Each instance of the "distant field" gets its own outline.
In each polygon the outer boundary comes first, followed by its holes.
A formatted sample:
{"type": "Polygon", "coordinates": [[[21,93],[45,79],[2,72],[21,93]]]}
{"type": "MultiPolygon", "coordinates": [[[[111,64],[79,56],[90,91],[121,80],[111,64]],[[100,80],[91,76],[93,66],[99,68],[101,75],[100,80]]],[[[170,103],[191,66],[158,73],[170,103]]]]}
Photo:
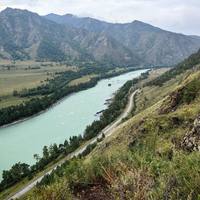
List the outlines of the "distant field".
{"type": "Polygon", "coordinates": [[[55,72],[60,72],[70,70],[72,70],[77,71],[76,66],[66,67],[66,65],[60,65],[60,63],[58,63],[52,62],[52,67],[50,62],[42,62],[42,65],[49,65],[47,66],[41,66],[41,62],[29,61],[16,61],[14,62],[10,60],[4,60],[0,59],[0,100],[1,98],[0,104],[0,108],[21,103],[26,100],[28,99],[26,98],[21,98],[13,96],[13,91],[15,90],[20,91],[24,88],[31,88],[47,83],[43,81],[49,78],[55,74],[55,72]],[[33,68],[39,68],[40,66],[40,69],[30,69],[33,68]]]}
{"type": "Polygon", "coordinates": [[[92,75],[84,76],[83,77],[72,81],[68,84],[69,86],[76,85],[80,83],[83,83],[91,81],[90,80],[90,78],[98,76],[95,74],[92,75]]]}
{"type": "MultiPolygon", "coordinates": [[[[18,96],[13,96],[13,91],[17,90],[18,93],[25,88],[27,89],[36,87],[40,85],[48,83],[48,81],[44,81],[48,78],[54,77],[56,72],[63,72],[69,70],[77,71],[80,69],[74,65],[73,66],[67,66],[71,64],[69,61],[66,67],[66,63],[54,62],[36,62],[32,60],[24,61],[18,61],[6,60],[0,59],[0,109],[8,106],[20,104],[24,101],[28,100],[28,97],[21,98],[18,96]]],[[[84,77],[71,81],[68,86],[75,85],[82,83],[89,82],[91,78],[97,76],[95,73],[91,75],[83,76],[84,77]]],[[[108,73],[116,72],[124,70],[124,68],[117,68],[114,70],[110,70],[108,73]]],[[[42,97],[40,95],[33,97],[42,97]]]]}

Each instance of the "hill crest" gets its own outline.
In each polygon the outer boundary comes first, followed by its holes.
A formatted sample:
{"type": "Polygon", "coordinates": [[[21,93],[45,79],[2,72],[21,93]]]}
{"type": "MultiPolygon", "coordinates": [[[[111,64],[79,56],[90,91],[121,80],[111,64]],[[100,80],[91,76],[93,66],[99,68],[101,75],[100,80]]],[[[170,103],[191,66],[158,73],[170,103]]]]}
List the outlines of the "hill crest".
{"type": "Polygon", "coordinates": [[[29,11],[17,9],[8,8],[0,13],[0,45],[14,60],[19,59],[34,59],[58,61],[66,60],[93,61],[107,62],[119,65],[138,65],[142,63],[142,60],[135,54],[122,45],[110,36],[105,33],[98,33],[90,32],[85,29],[81,29],[70,26],[72,25],[59,24],[29,11]]]}
{"type": "Polygon", "coordinates": [[[145,61],[154,65],[158,65],[165,66],[174,65],[188,57],[190,54],[194,53],[199,49],[200,45],[200,38],[198,37],[188,36],[163,30],[161,29],[137,20],[130,23],[120,24],[116,23],[111,23],[103,22],[99,20],[87,17],[88,18],[82,18],[68,14],[62,16],[51,14],[44,16],[44,17],[56,22],[64,24],[69,24],[75,27],[80,28],[84,28],[89,31],[100,32],[104,32],[111,36],[115,39],[120,43],[143,58],[145,61]]]}

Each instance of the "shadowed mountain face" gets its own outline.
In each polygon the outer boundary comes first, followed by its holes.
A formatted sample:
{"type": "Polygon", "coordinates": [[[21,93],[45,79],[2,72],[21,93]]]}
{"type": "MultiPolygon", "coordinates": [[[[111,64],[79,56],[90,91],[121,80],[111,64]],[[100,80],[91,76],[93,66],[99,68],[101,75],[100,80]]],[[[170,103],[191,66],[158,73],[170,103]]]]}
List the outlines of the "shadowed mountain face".
{"type": "Polygon", "coordinates": [[[14,59],[43,59],[57,61],[75,59],[81,61],[89,60],[96,61],[108,62],[120,65],[138,65],[142,63],[141,59],[135,54],[110,36],[105,33],[94,32],[90,32],[84,29],[76,28],[66,24],[59,24],[29,11],[25,10],[7,8],[0,13],[0,47],[1,51],[0,53],[1,57],[11,57],[14,59]]]}
{"type": "Polygon", "coordinates": [[[103,22],[95,19],[89,18],[79,18],[70,14],[62,16],[51,14],[44,16],[44,17],[61,24],[68,24],[78,28],[84,28],[89,31],[105,33],[111,36],[115,39],[120,43],[132,51],[136,53],[148,62],[154,65],[172,65],[176,64],[198,50],[200,46],[200,38],[196,36],[187,36],[180,34],[174,33],[157,28],[145,23],[138,21],[133,21],[132,23],[122,24],[115,24],[103,22]]]}

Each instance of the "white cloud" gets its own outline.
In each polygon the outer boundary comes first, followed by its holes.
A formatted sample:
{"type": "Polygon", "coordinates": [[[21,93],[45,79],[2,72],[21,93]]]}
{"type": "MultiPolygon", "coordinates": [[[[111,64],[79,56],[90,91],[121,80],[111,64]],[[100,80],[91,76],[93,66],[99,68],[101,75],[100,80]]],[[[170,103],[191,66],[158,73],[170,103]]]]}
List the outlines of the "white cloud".
{"type": "Polygon", "coordinates": [[[128,23],[137,20],[145,22],[161,28],[167,30],[175,32],[180,32],[186,34],[193,34],[200,35],[200,23],[198,19],[200,18],[200,1],[198,0],[154,0],[87,0],[55,0],[57,1],[49,0],[5,0],[0,2],[0,11],[8,7],[26,9],[37,13],[43,15],[50,13],[54,13],[62,15],[69,13],[79,16],[86,17],[90,17],[102,20],[109,22],[128,23]]]}

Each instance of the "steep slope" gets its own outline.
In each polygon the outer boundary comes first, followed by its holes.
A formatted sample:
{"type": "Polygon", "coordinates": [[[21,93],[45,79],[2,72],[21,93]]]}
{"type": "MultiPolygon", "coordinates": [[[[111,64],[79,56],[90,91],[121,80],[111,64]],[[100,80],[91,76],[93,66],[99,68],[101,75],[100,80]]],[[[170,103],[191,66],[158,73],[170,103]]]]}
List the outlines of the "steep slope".
{"type": "Polygon", "coordinates": [[[87,60],[110,62],[121,65],[131,65],[129,64],[137,65],[142,63],[138,56],[133,54],[132,52],[124,47],[111,37],[103,33],[97,33],[89,32],[84,29],[80,29],[64,24],[58,24],[52,21],[39,16],[38,14],[30,12],[26,10],[14,9],[8,8],[0,13],[0,40],[1,52],[6,52],[10,54],[13,59],[30,59],[64,60],[68,59],[87,60]]]}
{"type": "MultiPolygon", "coordinates": [[[[70,199],[88,199],[87,194],[89,190],[92,199],[98,199],[98,196],[94,194],[101,188],[104,192],[109,191],[106,199],[198,199],[200,192],[200,188],[199,184],[200,178],[199,172],[200,168],[200,140],[199,133],[200,111],[200,62],[194,62],[195,64],[191,65],[191,58],[199,60],[199,52],[194,54],[187,60],[181,63],[181,65],[190,65],[190,68],[171,78],[164,82],[162,86],[155,86],[155,85],[143,87],[137,97],[135,105],[139,107],[139,100],[143,103],[149,100],[145,96],[149,95],[150,104],[136,115],[126,122],[120,125],[113,131],[111,136],[99,143],[86,159],[74,158],[61,169],[59,168],[56,174],[59,175],[64,168],[64,176],[56,181],[49,181],[51,177],[47,177],[43,184],[50,183],[48,188],[42,186],[42,183],[37,189],[38,196],[49,194],[56,196],[55,188],[59,191],[64,190],[63,185],[65,185],[66,196],[70,194],[70,199]],[[158,102],[150,103],[156,97],[158,102]],[[70,188],[74,188],[74,191],[70,193],[70,188]],[[163,96],[163,92],[167,93],[163,96]]],[[[138,83],[137,87],[141,87],[142,83],[138,83]]],[[[180,69],[176,66],[174,72],[180,69]]],[[[156,72],[152,71],[152,75],[156,72]]],[[[32,200],[36,196],[32,196],[32,200]]]]}
{"type": "Polygon", "coordinates": [[[62,16],[57,15],[53,14],[43,16],[58,23],[62,23],[69,24],[75,27],[88,29],[88,31],[103,32],[110,35],[123,45],[125,46],[134,52],[137,52],[143,58],[148,62],[155,65],[174,65],[188,57],[191,54],[195,52],[199,49],[200,45],[200,38],[193,36],[186,36],[182,34],[178,34],[167,31],[157,28],[145,23],[138,21],[133,21],[132,23],[122,24],[115,24],[103,22],[95,19],[89,18],[79,18],[75,16],[69,14],[62,16]]]}

